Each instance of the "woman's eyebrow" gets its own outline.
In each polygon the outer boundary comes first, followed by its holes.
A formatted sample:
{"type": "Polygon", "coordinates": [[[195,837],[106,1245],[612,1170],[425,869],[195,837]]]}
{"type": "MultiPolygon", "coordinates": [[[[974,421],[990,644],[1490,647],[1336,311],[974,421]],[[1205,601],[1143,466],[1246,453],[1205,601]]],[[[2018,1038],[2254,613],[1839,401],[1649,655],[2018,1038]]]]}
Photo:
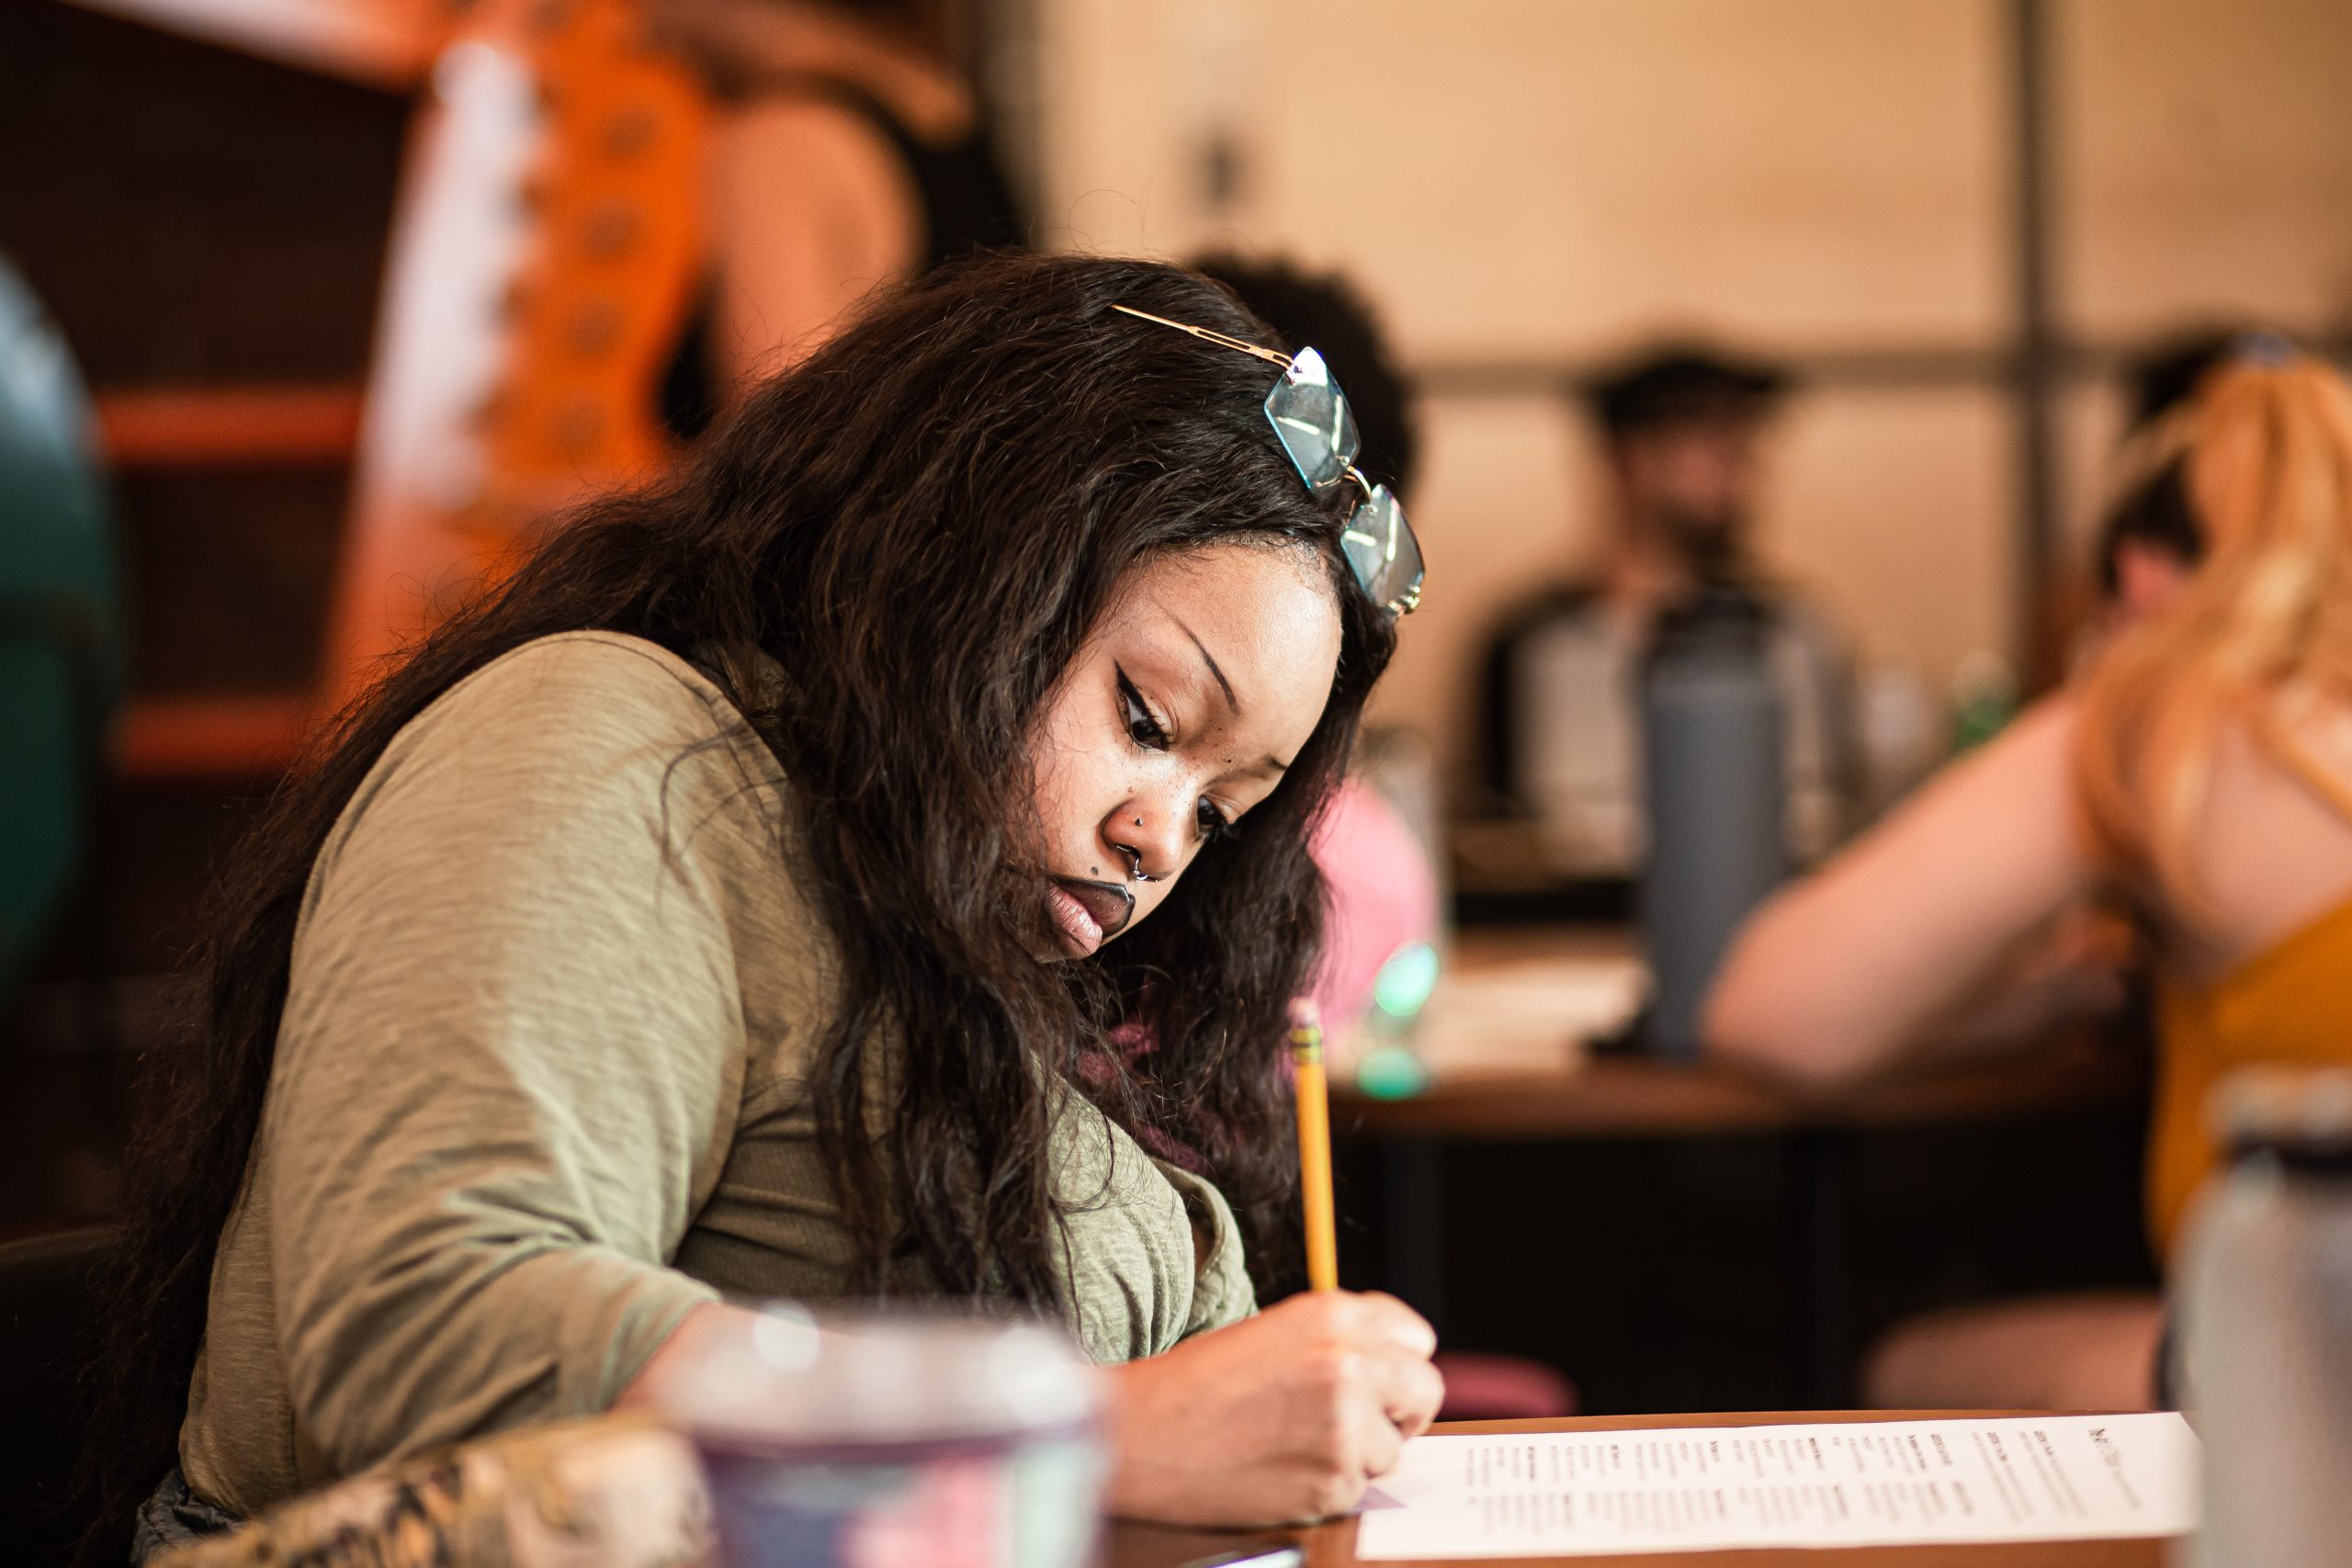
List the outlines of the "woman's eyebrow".
{"type": "Polygon", "coordinates": [[[1193,643],[1209,671],[1218,684],[1234,716],[1240,716],[1241,709],[1235,690],[1227,678],[1199,637],[1183,622],[1171,616],[1172,620],[1193,643]]]}

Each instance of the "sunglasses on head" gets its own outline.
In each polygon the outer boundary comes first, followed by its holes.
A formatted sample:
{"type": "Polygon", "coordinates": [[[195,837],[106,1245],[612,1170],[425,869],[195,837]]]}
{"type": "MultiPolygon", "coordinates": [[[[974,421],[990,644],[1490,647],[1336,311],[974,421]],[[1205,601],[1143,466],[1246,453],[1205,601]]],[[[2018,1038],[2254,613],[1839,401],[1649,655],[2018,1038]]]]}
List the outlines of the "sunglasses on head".
{"type": "Polygon", "coordinates": [[[1350,480],[1362,491],[1341,527],[1342,551],[1358,584],[1392,618],[1409,613],[1420,601],[1425,570],[1419,546],[1397,500],[1385,485],[1374,485],[1353,464],[1361,444],[1352,412],[1317,351],[1309,346],[1292,356],[1216,332],[1167,319],[1122,304],[1116,310],[1280,366],[1283,374],[1264,400],[1264,413],[1283,450],[1310,492],[1319,495],[1350,480]]]}

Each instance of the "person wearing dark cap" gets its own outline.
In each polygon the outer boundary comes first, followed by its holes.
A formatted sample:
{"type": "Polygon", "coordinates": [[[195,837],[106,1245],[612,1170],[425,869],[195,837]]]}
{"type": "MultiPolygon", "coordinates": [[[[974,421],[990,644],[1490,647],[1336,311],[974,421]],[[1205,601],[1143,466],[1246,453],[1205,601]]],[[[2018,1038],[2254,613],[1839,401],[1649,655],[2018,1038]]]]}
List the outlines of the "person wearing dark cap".
{"type": "Polygon", "coordinates": [[[1750,551],[1764,428],[1788,381],[1780,370],[1692,346],[1650,351],[1586,388],[1605,442],[1612,514],[1598,557],[1577,581],[1546,592],[1504,621],[1484,668],[1485,777],[1492,809],[1535,822],[1548,870],[1568,880],[1613,880],[1636,871],[1647,834],[1641,814],[1639,735],[1633,694],[1639,653],[1659,612],[1706,586],[1735,583],[1763,602],[1770,617],[1767,649],[1786,705],[1791,851],[1807,860],[1834,844],[1858,795],[1849,664],[1842,643],[1824,619],[1764,573],[1750,551]]]}

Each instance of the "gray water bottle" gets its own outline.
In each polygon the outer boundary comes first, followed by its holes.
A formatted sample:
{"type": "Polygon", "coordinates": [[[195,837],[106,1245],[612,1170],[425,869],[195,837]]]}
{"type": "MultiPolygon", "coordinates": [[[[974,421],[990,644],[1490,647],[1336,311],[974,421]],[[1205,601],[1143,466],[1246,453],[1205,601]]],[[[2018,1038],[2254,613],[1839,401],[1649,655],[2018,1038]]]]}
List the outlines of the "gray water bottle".
{"type": "Polygon", "coordinates": [[[2214,1100],[2231,1161],[2202,1190],[2192,1212],[2174,1307],[2178,1392],[2199,1431],[2205,1452],[2202,1525],[2180,1559],[2196,1568],[2301,1568],[2352,1561],[2352,1068],[2245,1068],[2225,1079],[2214,1100]]]}
{"type": "Polygon", "coordinates": [[[1639,890],[1641,922],[1653,974],[1653,995],[1645,1047],[1655,1054],[1686,1058],[1699,1053],[1699,1012],[1717,964],[1742,919],[1786,875],[1783,704],[1768,658],[1769,611],[1754,595],[1735,587],[1715,585],[1661,617],[1639,674],[1648,846],[1639,890]]]}

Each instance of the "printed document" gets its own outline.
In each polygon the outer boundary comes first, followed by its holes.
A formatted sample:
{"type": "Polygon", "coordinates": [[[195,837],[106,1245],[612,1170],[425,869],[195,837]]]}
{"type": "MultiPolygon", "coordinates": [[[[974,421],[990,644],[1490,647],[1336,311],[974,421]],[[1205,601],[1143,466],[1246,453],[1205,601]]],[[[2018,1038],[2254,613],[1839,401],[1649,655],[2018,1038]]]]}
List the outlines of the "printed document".
{"type": "Polygon", "coordinates": [[[2163,1537],[2188,1533],[2197,1524],[2198,1440],[2177,1414],[1871,1422],[1561,1433],[1423,1436],[1408,1444],[1398,1468],[1378,1481],[1360,1519],[1356,1555],[1364,1560],[1598,1554],[1769,1547],[1824,1547],[2163,1537]]]}

